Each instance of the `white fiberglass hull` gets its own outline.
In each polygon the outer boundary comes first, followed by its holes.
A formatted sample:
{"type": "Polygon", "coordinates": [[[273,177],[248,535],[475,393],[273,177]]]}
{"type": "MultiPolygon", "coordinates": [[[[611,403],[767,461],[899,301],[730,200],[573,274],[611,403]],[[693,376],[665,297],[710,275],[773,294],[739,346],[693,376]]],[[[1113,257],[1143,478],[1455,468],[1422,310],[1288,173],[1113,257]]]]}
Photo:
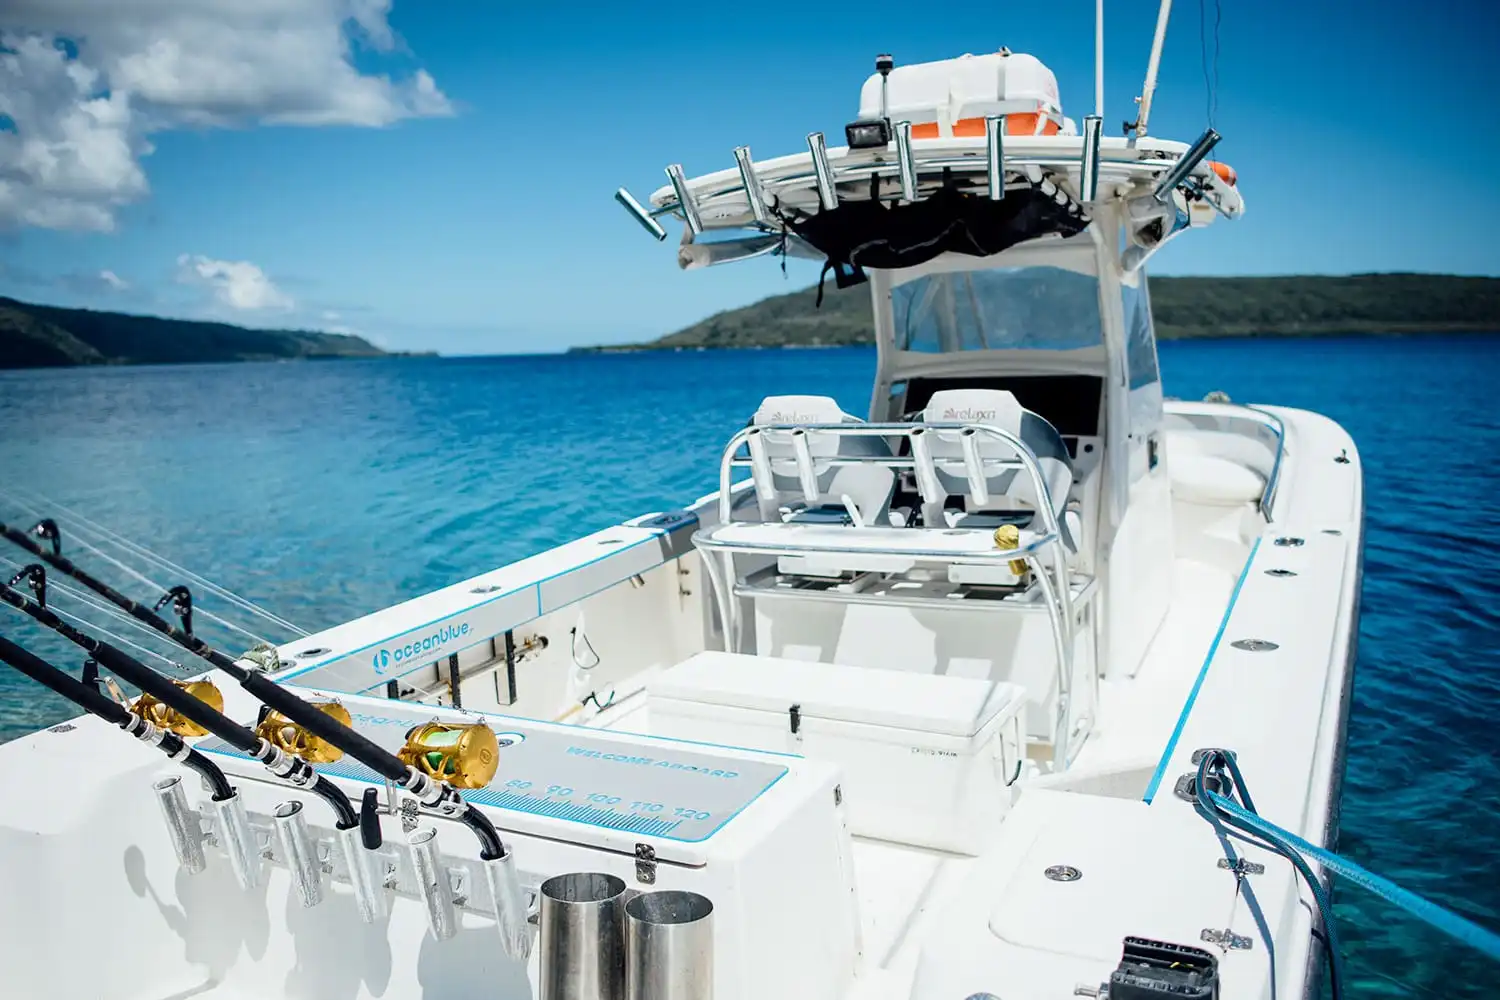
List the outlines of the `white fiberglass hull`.
{"type": "MultiPolygon", "coordinates": [[[[683,519],[641,518],[284,647],[285,682],[343,695],[363,726],[400,729],[453,700],[452,673],[464,711],[524,737],[537,754],[555,742],[577,780],[521,789],[504,753],[495,786],[476,798],[513,850],[525,887],[564,871],[609,871],[635,889],[684,888],[709,896],[715,907],[714,995],[721,1000],[766,996],[953,1000],[982,992],[1009,999],[1061,997],[1109,978],[1128,935],[1208,948],[1216,956],[1225,1000],[1272,995],[1267,947],[1210,827],[1173,789],[1200,747],[1234,750],[1262,815],[1318,844],[1333,837],[1358,614],[1363,518],[1360,460],[1346,433],[1325,418],[1299,411],[1269,410],[1284,426],[1269,510],[1203,495],[1204,484],[1174,479],[1169,607],[1130,671],[1100,661],[1091,729],[1065,770],[1034,745],[1000,822],[967,854],[850,833],[840,764],[797,753],[794,744],[738,751],[658,739],[647,688],[677,663],[722,644],[703,566],[683,519]],[[754,792],[689,803],[690,776],[755,783],[754,792]],[[687,775],[675,784],[640,778],[642,760],[687,775]],[[407,701],[382,703],[392,680],[407,701]],[[1077,879],[1048,877],[1060,865],[1077,871],[1077,879]],[[620,818],[632,809],[661,825],[620,818]],[[637,789],[663,789],[658,803],[637,789]]],[[[0,961],[16,996],[127,998],[535,997],[542,955],[535,947],[527,964],[504,959],[480,888],[459,884],[455,937],[435,940],[423,904],[399,884],[384,918],[366,925],[330,856],[320,905],[305,909],[278,862],[251,891],[237,885],[220,847],[210,842],[204,872],[179,869],[151,784],[175,764],[87,717],[0,747],[0,793],[10,805],[0,822],[0,961]]],[[[906,648],[916,621],[939,637],[916,670],[934,676],[978,670],[972,650],[945,651],[938,619],[917,608],[886,627],[863,611],[826,626],[799,618],[795,637],[773,611],[754,619],[763,655],[860,664],[859,649],[906,648]]],[[[1313,912],[1285,861],[1246,847],[1265,872],[1248,876],[1275,947],[1276,995],[1304,994],[1314,984],[1313,912]]],[[[316,835],[330,825],[317,800],[227,756],[221,759],[255,817],[290,799],[303,801],[316,835]]],[[[475,849],[467,830],[450,820],[427,818],[460,880],[475,849]]],[[[257,706],[220,674],[229,716],[250,721],[257,706]]],[[[369,783],[355,769],[327,773],[356,799],[369,783]]],[[[406,850],[399,815],[381,819],[389,852],[406,850]]],[[[691,508],[707,518],[713,496],[691,508]]]]}

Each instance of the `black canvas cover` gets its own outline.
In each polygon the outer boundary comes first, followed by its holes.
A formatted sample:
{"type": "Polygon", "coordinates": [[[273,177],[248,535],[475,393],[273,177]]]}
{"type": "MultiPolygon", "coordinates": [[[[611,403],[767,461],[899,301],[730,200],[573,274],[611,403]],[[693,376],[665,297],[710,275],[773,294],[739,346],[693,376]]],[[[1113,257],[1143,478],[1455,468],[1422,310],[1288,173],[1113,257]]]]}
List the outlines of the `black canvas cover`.
{"type": "Polygon", "coordinates": [[[922,201],[891,206],[875,200],[844,201],[837,208],[788,223],[797,235],[828,256],[823,273],[834,270],[839,288],[865,281],[864,268],[895,269],[918,265],[948,251],[977,257],[991,256],[1028,239],[1050,233],[1071,236],[1083,230],[1088,222],[1071,206],[1062,204],[1034,189],[1007,192],[1006,198],[998,201],[945,187],[922,201]]]}

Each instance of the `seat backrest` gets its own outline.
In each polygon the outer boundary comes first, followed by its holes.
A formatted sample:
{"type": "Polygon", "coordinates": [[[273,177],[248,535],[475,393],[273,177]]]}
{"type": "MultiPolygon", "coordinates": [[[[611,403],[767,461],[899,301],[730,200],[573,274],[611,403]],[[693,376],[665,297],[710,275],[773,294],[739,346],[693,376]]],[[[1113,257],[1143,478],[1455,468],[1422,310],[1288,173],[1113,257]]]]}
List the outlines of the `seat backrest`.
{"type": "MultiPolygon", "coordinates": [[[[922,414],[923,422],[984,424],[1006,431],[1020,439],[1035,455],[1050,496],[1053,513],[1061,520],[1072,483],[1072,462],[1062,438],[1047,420],[1022,407],[1010,391],[987,389],[960,389],[935,392],[922,414]]],[[[951,494],[970,495],[961,434],[957,432],[936,432],[929,435],[928,446],[940,486],[951,494]]],[[[1017,468],[997,468],[986,471],[985,482],[990,499],[984,506],[995,510],[1006,506],[1004,498],[1020,499],[1038,509],[1042,506],[1027,474],[1017,468]]],[[[978,436],[978,451],[981,459],[1007,460],[1015,455],[1012,448],[997,439],[978,436]]]]}
{"type": "MultiPolygon", "coordinates": [[[[870,436],[848,436],[810,431],[804,434],[817,485],[817,495],[807,496],[797,462],[793,431],[765,429],[751,445],[752,457],[759,448],[766,460],[763,466],[752,461],[754,484],[764,520],[774,520],[780,503],[797,500],[810,504],[839,503],[839,497],[828,495],[839,466],[832,465],[827,459],[863,456],[889,456],[889,447],[882,438],[870,436]]],[[[863,421],[844,412],[832,397],[809,395],[766,396],[753,416],[752,426],[832,424],[857,424],[863,421]]]]}

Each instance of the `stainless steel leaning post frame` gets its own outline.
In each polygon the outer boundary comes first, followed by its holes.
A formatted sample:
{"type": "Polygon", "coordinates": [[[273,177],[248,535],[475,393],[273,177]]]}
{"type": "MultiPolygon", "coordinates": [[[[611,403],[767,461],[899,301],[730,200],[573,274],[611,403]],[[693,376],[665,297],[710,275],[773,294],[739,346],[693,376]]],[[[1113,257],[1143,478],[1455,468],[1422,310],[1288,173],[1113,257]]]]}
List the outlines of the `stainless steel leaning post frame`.
{"type": "MultiPolygon", "coordinates": [[[[1018,468],[1025,472],[1039,501],[1037,515],[1043,527],[1017,549],[981,553],[944,551],[939,543],[926,550],[894,547],[888,550],[864,546],[846,551],[931,562],[959,563],[1025,561],[1042,591],[1052,629],[1057,662],[1058,705],[1053,727],[1054,764],[1064,768],[1071,759],[1071,728],[1068,724],[1072,701],[1073,655],[1076,622],[1066,549],[1047,485],[1034,454],[1020,439],[1005,430],[985,424],[936,422],[928,423],[791,424],[751,426],[734,434],[722,454],[718,500],[718,526],[732,523],[732,477],[734,468],[758,468],[761,479],[770,474],[760,435],[771,433],[789,436],[802,488],[810,501],[818,496],[817,467],[869,464],[913,471],[924,502],[938,502],[943,496],[925,435],[934,432],[958,433],[964,443],[962,462],[971,490],[982,503],[987,498],[985,469],[1018,468]],[[909,439],[912,454],[908,456],[812,456],[808,436],[827,435],[909,439]],[[1013,452],[1015,459],[984,459],[978,454],[978,434],[1003,443],[1013,452]],[[749,458],[737,457],[742,445],[749,451],[749,458]]],[[[742,629],[735,592],[734,553],[799,555],[843,551],[832,547],[813,547],[793,542],[754,544],[716,539],[714,527],[696,532],[692,542],[702,552],[730,653],[742,647],[742,629]]],[[[872,529],[897,533],[940,530],[891,527],[872,529]]],[[[1090,671],[1095,707],[1098,701],[1098,670],[1090,671]]]]}

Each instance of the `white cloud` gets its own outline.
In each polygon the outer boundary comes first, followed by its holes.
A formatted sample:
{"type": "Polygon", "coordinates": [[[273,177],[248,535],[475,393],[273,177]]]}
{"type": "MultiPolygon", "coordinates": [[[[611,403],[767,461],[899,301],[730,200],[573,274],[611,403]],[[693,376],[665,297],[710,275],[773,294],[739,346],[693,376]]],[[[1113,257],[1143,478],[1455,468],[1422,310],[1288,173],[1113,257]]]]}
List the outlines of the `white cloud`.
{"type": "Polygon", "coordinates": [[[121,291],[128,289],[130,286],[128,282],[121,278],[111,270],[106,269],[99,272],[99,279],[112,290],[121,291]]]}
{"type": "Polygon", "coordinates": [[[0,28],[0,224],[110,231],[116,208],[145,196],[149,187],[139,159],[151,152],[149,134],[175,128],[259,124],[385,126],[406,118],[453,114],[452,106],[428,72],[419,69],[402,79],[359,71],[352,62],[356,46],[390,54],[402,48],[388,21],[388,0],[6,0],[0,28]]]}
{"type": "Polygon", "coordinates": [[[184,283],[203,285],[212,289],[215,297],[219,302],[235,310],[248,311],[268,309],[289,310],[295,306],[293,300],[278,289],[266,274],[256,265],[247,261],[229,261],[215,260],[199,255],[183,255],[178,257],[178,279],[184,283]]]}

